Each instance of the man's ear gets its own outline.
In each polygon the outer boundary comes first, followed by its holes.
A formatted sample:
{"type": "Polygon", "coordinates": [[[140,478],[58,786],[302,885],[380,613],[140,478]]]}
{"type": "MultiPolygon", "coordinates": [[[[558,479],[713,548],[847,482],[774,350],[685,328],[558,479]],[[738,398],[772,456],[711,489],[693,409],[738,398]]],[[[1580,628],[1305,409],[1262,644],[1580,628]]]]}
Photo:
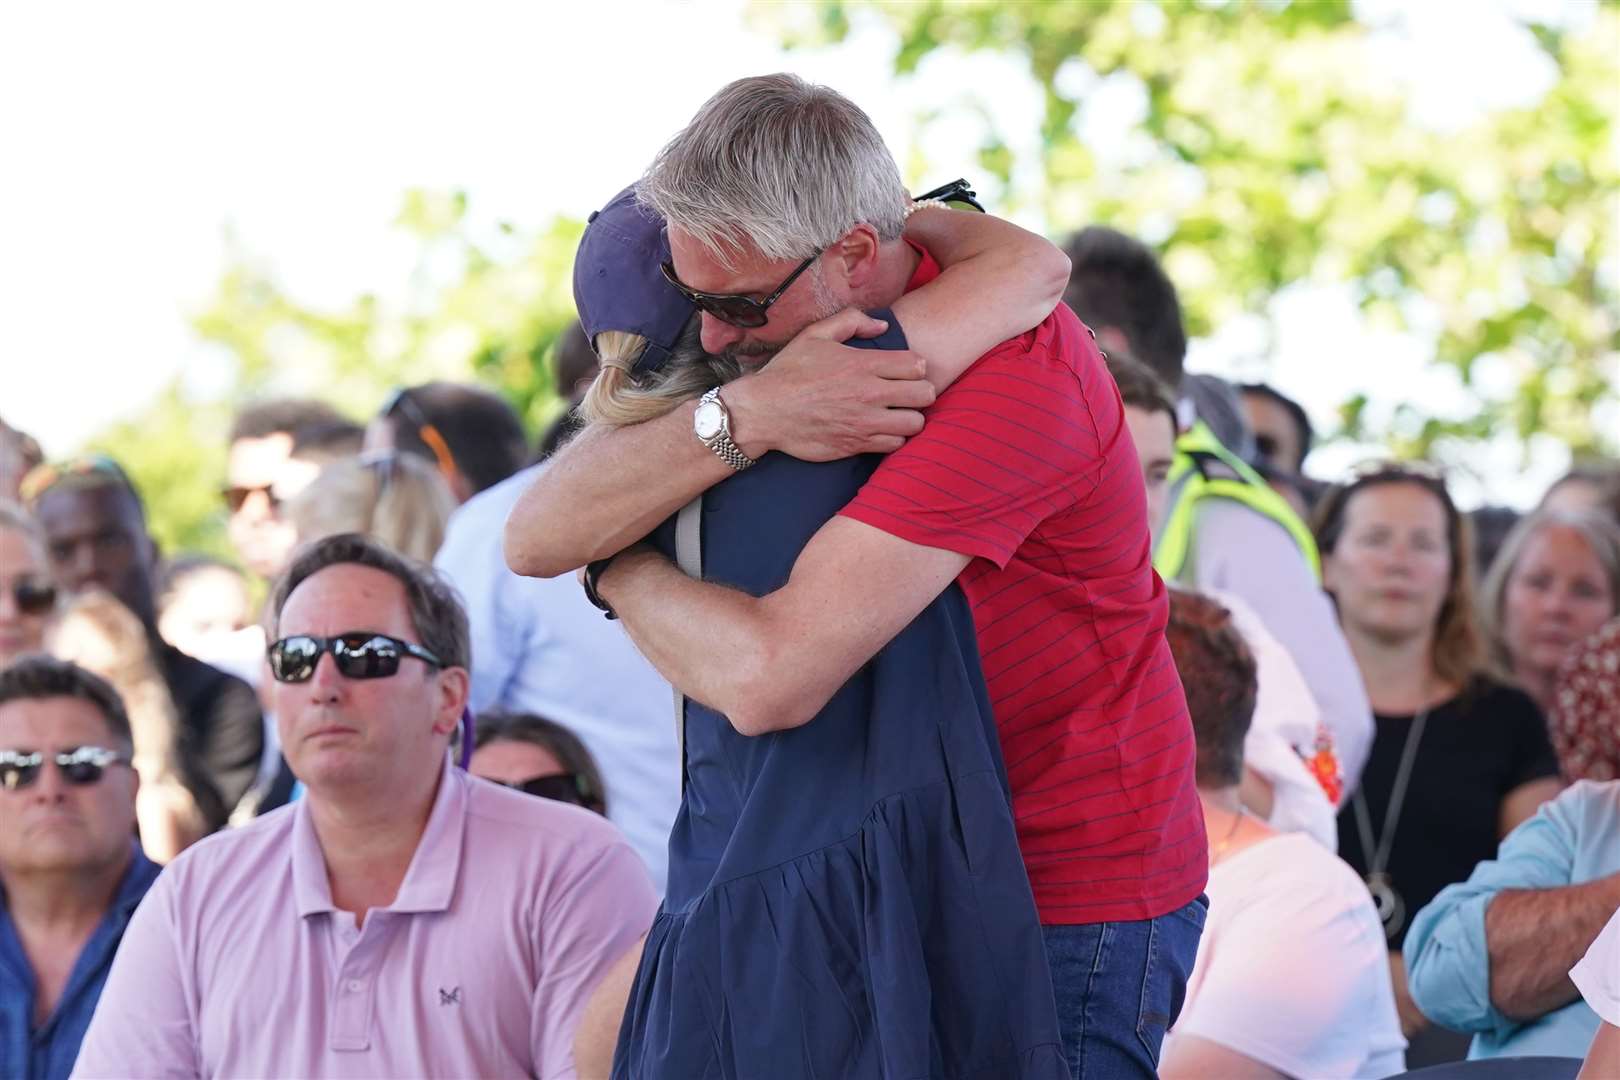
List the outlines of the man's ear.
{"type": "Polygon", "coordinates": [[[470,675],[464,667],[450,667],[437,672],[436,683],[439,696],[439,704],[433,730],[438,734],[452,735],[460,723],[463,710],[467,707],[470,684],[470,675]]]}
{"type": "Polygon", "coordinates": [[[873,227],[866,222],[857,225],[829,248],[834,273],[842,277],[849,291],[857,291],[866,287],[875,275],[878,266],[881,241],[873,227]]]}

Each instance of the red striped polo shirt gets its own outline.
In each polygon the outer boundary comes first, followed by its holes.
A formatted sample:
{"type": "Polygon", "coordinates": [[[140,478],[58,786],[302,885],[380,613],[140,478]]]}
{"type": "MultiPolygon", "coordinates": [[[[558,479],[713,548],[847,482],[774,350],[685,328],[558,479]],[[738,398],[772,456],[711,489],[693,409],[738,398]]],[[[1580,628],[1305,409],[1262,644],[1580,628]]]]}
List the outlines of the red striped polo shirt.
{"type": "MultiPolygon", "coordinates": [[[[1175,910],[1199,896],[1207,880],[1207,846],[1194,782],[1195,746],[1182,688],[1166,640],[1168,593],[1151,565],[1144,484],[1117,388],[1090,333],[1062,304],[1040,327],[983,355],[928,411],[925,429],[885,461],[842,514],[908,541],[973,557],[958,580],[973,611],[987,685],[1008,774],[1019,841],[1043,924],[1054,925],[1147,919],[1175,910]]],[[[909,287],[916,288],[940,272],[926,254],[909,287]]]]}

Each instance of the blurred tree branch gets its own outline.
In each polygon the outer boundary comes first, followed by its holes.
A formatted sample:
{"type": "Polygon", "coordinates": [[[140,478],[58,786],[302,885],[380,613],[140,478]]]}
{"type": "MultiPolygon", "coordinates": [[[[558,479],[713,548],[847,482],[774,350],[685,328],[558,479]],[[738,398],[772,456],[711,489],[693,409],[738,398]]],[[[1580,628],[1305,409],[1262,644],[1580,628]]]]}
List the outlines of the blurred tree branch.
{"type": "Polygon", "coordinates": [[[146,496],[155,534],[167,550],[200,550],[227,555],[220,498],[226,437],[233,408],[256,397],[287,394],[319,396],[364,422],[393,388],[435,379],[475,380],[506,395],[534,435],[562,408],[553,391],[552,362],[555,342],[573,318],[571,267],[583,223],[561,218],[529,235],[502,226],[486,241],[475,240],[462,193],[417,191],[409,194],[395,222],[417,245],[410,297],[392,307],[367,294],[331,310],[295,300],[253,257],[235,250],[210,299],[192,319],[198,335],[218,348],[225,392],[198,400],[179,379],[142,413],[103,432],[94,443],[123,460],[146,496]]]}
{"type": "MultiPolygon", "coordinates": [[[[1593,406],[1615,401],[1620,380],[1620,235],[1620,172],[1615,115],[1620,103],[1620,5],[1606,0],[1579,29],[1529,23],[1535,43],[1557,71],[1551,90],[1531,106],[1490,112],[1458,131],[1434,131],[1415,122],[1381,29],[1361,23],[1347,0],[1212,2],[1193,0],[1009,4],[988,0],[924,0],[912,3],[824,0],[812,5],[756,5],[752,16],[793,48],[840,43],[861,21],[888,26],[897,37],[893,71],[906,78],[934,53],[990,51],[1018,58],[1044,99],[1039,125],[1038,200],[1053,227],[1065,231],[1097,221],[1139,234],[1157,246],[1181,293],[1190,333],[1204,334],[1243,313],[1267,317],[1277,292],[1298,282],[1344,286],[1374,323],[1419,331],[1432,341],[1434,362],[1453,367],[1480,403],[1476,416],[1438,419],[1416,400],[1373,431],[1362,400],[1345,403],[1341,434],[1383,441],[1402,454],[1427,454],[1451,440],[1548,432],[1579,454],[1620,450],[1620,433],[1593,424],[1593,406]],[[1136,88],[1145,105],[1116,160],[1100,160],[1078,135],[1097,90],[1123,80],[1136,88]]],[[[998,127],[981,94],[967,87],[958,101],[937,103],[920,124],[951,109],[975,109],[992,120],[979,161],[1007,184],[1021,165],[1013,148],[1033,141],[998,127]]]]}

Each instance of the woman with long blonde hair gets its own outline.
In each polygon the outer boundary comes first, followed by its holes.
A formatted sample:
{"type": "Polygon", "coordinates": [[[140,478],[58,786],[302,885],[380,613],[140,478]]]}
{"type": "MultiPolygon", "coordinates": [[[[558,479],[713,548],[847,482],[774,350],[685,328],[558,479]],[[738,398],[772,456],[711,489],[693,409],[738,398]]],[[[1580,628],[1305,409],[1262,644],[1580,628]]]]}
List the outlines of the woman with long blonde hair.
{"type": "Polygon", "coordinates": [[[149,858],[165,864],[191,844],[224,824],[227,815],[218,793],[186,757],[177,710],[139,620],[111,594],[98,589],[82,593],[69,602],[50,635],[50,651],[105,678],[119,692],[130,720],[134,745],[133,765],[140,779],[136,810],[142,845],[149,858]]]}
{"type": "Polygon", "coordinates": [[[431,562],[442,543],[449,519],[456,507],[455,498],[438,470],[415,455],[386,449],[343,460],[326,466],[312,483],[290,502],[287,513],[302,544],[337,533],[357,533],[377,539],[400,554],[424,562],[431,562]]]}
{"type": "Polygon", "coordinates": [[[1498,676],[1522,688],[1545,713],[1553,708],[1557,671],[1576,646],[1620,613],[1620,527],[1598,513],[1544,510],[1527,515],[1510,530],[1481,586],[1481,606],[1490,664],[1498,676]]]}

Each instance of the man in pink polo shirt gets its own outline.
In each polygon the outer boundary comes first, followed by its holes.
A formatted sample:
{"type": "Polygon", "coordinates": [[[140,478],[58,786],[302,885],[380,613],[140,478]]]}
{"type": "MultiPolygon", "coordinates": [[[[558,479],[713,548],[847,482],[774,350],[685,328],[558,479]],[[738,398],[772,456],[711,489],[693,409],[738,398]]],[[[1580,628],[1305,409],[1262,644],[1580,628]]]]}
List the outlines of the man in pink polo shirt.
{"type": "Polygon", "coordinates": [[[468,687],[468,628],[459,600],[436,575],[359,536],[335,536],[308,547],[295,559],[273,596],[270,700],[288,762],[308,791],[300,802],[192,847],[165,870],[130,923],[75,1067],[75,1076],[574,1076],[572,1040],[584,1003],[601,977],[646,931],[657,903],[645,869],[615,828],[597,815],[476,780],[449,764],[447,747],[462,715],[468,687]]]}

